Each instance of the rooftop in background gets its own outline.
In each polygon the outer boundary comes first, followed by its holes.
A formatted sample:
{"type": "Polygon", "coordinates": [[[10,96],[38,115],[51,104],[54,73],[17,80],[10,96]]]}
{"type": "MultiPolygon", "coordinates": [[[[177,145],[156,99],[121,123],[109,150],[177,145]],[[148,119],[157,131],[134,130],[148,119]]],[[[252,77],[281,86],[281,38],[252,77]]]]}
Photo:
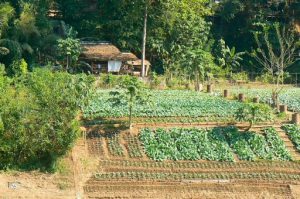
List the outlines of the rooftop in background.
{"type": "Polygon", "coordinates": [[[81,56],[81,58],[85,59],[89,59],[101,61],[117,60],[122,61],[131,61],[138,60],[138,58],[133,53],[129,52],[122,52],[115,46],[109,42],[105,41],[81,41],[81,44],[83,48],[83,52],[81,56]]]}
{"type": "MultiPolygon", "coordinates": [[[[127,64],[135,66],[142,66],[142,60],[140,59],[136,59],[138,60],[131,61],[127,61],[127,64]]],[[[147,60],[144,61],[145,65],[151,66],[151,63],[147,60]]]]}

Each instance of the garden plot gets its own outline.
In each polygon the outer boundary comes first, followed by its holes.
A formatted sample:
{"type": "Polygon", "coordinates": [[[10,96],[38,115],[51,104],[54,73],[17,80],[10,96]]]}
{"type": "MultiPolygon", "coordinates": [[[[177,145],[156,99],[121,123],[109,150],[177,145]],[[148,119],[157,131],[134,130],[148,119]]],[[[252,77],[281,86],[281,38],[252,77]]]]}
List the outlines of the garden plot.
{"type": "MultiPolygon", "coordinates": [[[[166,129],[152,128],[142,128],[138,134],[131,134],[127,131],[121,131],[109,135],[105,133],[92,133],[91,139],[100,139],[102,149],[98,148],[99,154],[95,154],[99,161],[98,166],[89,180],[84,187],[85,195],[91,198],[95,197],[123,197],[156,198],[159,194],[163,198],[170,197],[172,193],[179,195],[181,194],[188,195],[193,198],[211,191],[216,196],[217,189],[220,196],[236,193],[260,197],[263,190],[269,198],[272,194],[278,198],[291,198],[292,194],[289,185],[300,185],[300,163],[292,161],[288,150],[276,131],[281,127],[272,128],[266,125],[266,129],[262,126],[256,129],[265,129],[259,133],[238,131],[236,127],[202,128],[174,128],[166,129]],[[224,185],[224,189],[217,188],[224,185]]],[[[88,141],[88,145],[93,142],[88,141]]]]}
{"type": "Polygon", "coordinates": [[[104,134],[91,132],[88,141],[88,148],[91,154],[100,157],[107,156],[112,159],[143,159],[148,158],[155,161],[163,161],[167,160],[178,161],[197,161],[201,160],[226,162],[247,161],[285,161],[298,160],[300,154],[296,153],[290,153],[293,148],[293,143],[297,147],[298,138],[292,130],[298,132],[298,127],[291,125],[282,127],[287,130],[287,133],[291,138],[281,136],[283,132],[280,128],[266,127],[268,128],[259,127],[263,130],[257,133],[253,132],[240,132],[238,128],[233,126],[208,128],[159,128],[153,129],[147,128],[143,128],[139,130],[138,134],[133,135],[128,132],[121,131],[109,134],[104,134]]]}
{"type": "MultiPolygon", "coordinates": [[[[149,98],[148,103],[144,104],[137,104],[133,111],[133,116],[137,118],[140,117],[144,117],[148,119],[161,118],[174,122],[174,120],[183,122],[200,121],[206,121],[231,120],[233,117],[237,109],[243,106],[243,104],[238,102],[224,99],[220,97],[211,96],[204,93],[189,91],[178,91],[176,90],[160,91],[151,90],[151,95],[149,98]],[[203,118],[201,119],[194,119],[196,118],[203,118]]],[[[123,118],[128,116],[128,106],[116,106],[111,102],[109,94],[110,90],[98,90],[88,106],[85,107],[84,112],[84,116],[86,119],[107,118],[123,118]]]]}
{"type": "Polygon", "coordinates": [[[251,132],[240,133],[236,127],[224,127],[222,128],[214,128],[210,130],[202,129],[171,129],[167,130],[161,129],[157,129],[154,131],[150,129],[143,129],[141,132],[140,139],[144,146],[146,153],[151,159],[160,161],[165,160],[198,160],[223,161],[234,161],[234,157],[233,152],[237,155],[239,160],[246,160],[250,161],[261,160],[277,160],[286,161],[293,160],[283,141],[279,136],[274,128],[269,128],[265,129],[265,135],[261,135],[251,132]]]}

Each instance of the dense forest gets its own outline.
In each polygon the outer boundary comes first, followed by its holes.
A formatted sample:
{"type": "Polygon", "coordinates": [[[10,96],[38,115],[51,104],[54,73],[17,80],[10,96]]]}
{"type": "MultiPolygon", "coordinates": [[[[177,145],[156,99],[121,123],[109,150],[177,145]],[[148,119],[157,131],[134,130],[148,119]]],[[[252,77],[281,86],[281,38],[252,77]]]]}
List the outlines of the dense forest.
{"type": "MultiPolygon", "coordinates": [[[[0,0],[0,45],[1,49],[0,62],[5,64],[7,73],[14,74],[16,69],[22,67],[22,61],[27,64],[30,71],[35,66],[54,65],[62,62],[65,57],[66,48],[70,45],[69,51],[75,66],[80,49],[77,39],[104,41],[109,41],[124,51],[131,51],[142,57],[143,37],[147,36],[145,41],[146,49],[146,58],[151,61],[154,71],[160,74],[164,73],[168,76],[182,76],[190,78],[192,72],[208,78],[214,74],[245,71],[252,72],[270,72],[274,75],[279,69],[269,70],[266,62],[273,62],[270,60],[263,62],[264,56],[272,57],[272,55],[283,51],[280,38],[284,38],[284,34],[290,35],[287,49],[293,49],[290,53],[294,55],[299,55],[300,9],[300,3],[296,0],[224,0],[220,1],[204,0],[65,0],[0,0]]],[[[283,61],[290,72],[299,72],[299,63],[295,59],[283,61]]]]}

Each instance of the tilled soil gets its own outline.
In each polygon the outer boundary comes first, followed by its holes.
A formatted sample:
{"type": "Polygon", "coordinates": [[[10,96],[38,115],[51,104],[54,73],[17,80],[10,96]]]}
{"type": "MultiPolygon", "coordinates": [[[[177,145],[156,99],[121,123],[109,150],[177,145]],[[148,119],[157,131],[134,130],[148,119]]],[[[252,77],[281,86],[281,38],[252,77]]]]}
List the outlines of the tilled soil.
{"type": "Polygon", "coordinates": [[[218,198],[222,197],[229,198],[280,198],[293,198],[290,187],[288,185],[280,184],[257,184],[225,183],[180,183],[166,182],[168,183],[158,182],[104,182],[100,184],[96,182],[90,181],[85,188],[85,191],[89,193],[87,198],[218,198]]]}
{"type": "MultiPolygon", "coordinates": [[[[122,147],[126,154],[122,157],[116,157],[111,154],[107,148],[107,137],[88,138],[88,144],[89,152],[96,158],[98,158],[99,163],[94,173],[84,186],[84,193],[87,198],[202,198],[237,198],[235,199],[274,198],[282,199],[289,198],[300,198],[296,191],[299,187],[300,183],[300,163],[296,162],[249,162],[239,161],[235,163],[229,162],[189,161],[175,161],[158,162],[152,161],[143,153],[141,158],[130,158],[128,155],[128,144],[126,138],[128,132],[120,132],[121,142],[122,147]],[[197,176],[202,176],[202,174],[207,178],[197,178],[197,176]]],[[[138,129],[143,128],[144,124],[140,124],[132,129],[132,135],[137,135],[138,129]]],[[[265,125],[254,127],[255,130],[259,131],[265,127],[265,125]]],[[[204,127],[210,128],[214,124],[206,124],[204,127]]],[[[158,127],[168,127],[167,123],[158,127]]]]}

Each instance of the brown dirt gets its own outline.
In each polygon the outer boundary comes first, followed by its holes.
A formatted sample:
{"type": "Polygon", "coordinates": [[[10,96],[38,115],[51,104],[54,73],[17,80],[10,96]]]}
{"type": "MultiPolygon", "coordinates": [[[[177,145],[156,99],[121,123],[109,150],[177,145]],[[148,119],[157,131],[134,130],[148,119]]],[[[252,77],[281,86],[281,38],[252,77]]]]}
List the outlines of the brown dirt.
{"type": "Polygon", "coordinates": [[[29,199],[37,198],[54,199],[73,199],[75,196],[75,186],[73,178],[71,154],[62,162],[69,168],[61,174],[45,174],[37,171],[31,172],[17,172],[13,171],[4,173],[0,173],[0,199],[28,198],[29,199]],[[16,189],[12,189],[8,187],[8,183],[15,182],[21,183],[16,189]]]}
{"type": "Polygon", "coordinates": [[[290,185],[291,193],[292,191],[292,196],[296,199],[300,198],[300,185],[290,185]]]}
{"type": "Polygon", "coordinates": [[[154,182],[150,183],[144,182],[143,183],[137,182],[120,182],[112,184],[106,182],[96,185],[91,181],[88,186],[85,187],[85,191],[89,193],[89,198],[222,198],[220,197],[229,198],[265,198],[292,198],[289,186],[284,185],[262,184],[261,185],[255,184],[218,183],[171,183],[154,182]]]}
{"type": "Polygon", "coordinates": [[[62,165],[57,173],[53,174],[46,174],[38,171],[26,172],[9,171],[0,173],[0,199],[36,199],[66,199],[83,198],[84,193],[83,188],[85,183],[91,176],[92,171],[96,170],[98,163],[93,156],[88,153],[88,149],[84,139],[79,139],[75,146],[66,157],[62,159],[60,164],[62,165]],[[9,188],[7,184],[11,182],[15,182],[19,183],[18,187],[14,189],[9,188]]]}

